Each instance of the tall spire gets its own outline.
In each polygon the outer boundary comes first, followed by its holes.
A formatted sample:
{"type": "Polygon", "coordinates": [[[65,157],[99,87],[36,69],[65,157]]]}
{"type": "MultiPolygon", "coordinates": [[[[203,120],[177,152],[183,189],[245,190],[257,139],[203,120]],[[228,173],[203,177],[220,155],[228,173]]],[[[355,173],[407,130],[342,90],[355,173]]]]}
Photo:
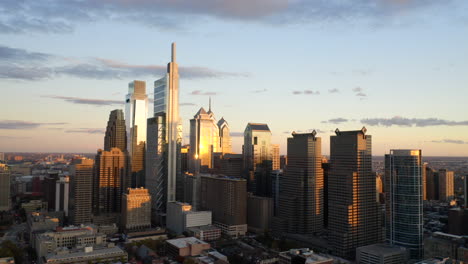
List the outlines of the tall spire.
{"type": "Polygon", "coordinates": [[[175,62],[176,60],[176,44],[174,41],[172,44],[171,56],[172,54],[171,58],[171,62],[175,62]]]}
{"type": "Polygon", "coordinates": [[[209,98],[209,112],[211,112],[211,95],[209,98]]]}

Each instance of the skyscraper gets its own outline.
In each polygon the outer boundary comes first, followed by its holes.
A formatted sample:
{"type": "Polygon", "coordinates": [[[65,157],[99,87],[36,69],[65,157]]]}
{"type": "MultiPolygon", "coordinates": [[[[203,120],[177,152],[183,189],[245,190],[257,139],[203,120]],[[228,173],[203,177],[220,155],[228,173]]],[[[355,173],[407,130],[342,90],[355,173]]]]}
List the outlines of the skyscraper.
{"type": "Polygon", "coordinates": [[[425,169],[426,183],[426,199],[429,200],[438,200],[439,198],[439,193],[438,174],[431,168],[426,165],[425,169]]]}
{"type": "Polygon", "coordinates": [[[181,167],[180,152],[182,136],[182,131],[179,114],[179,81],[178,66],[176,62],[176,46],[174,42],[172,45],[172,58],[167,68],[167,74],[162,78],[154,82],[154,117],[147,120],[147,128],[146,177],[146,186],[149,190],[152,198],[152,210],[157,215],[163,215],[166,211],[166,203],[176,200],[176,181],[181,179],[181,167]]]}
{"type": "MultiPolygon", "coordinates": [[[[371,136],[366,134],[366,128],[361,130],[353,131],[340,131],[336,129],[336,135],[330,137],[330,169],[328,179],[328,190],[329,204],[328,217],[329,239],[331,247],[336,255],[347,258],[355,258],[355,248],[376,243],[382,240],[382,236],[379,224],[379,218],[378,205],[376,201],[376,185],[375,176],[372,170],[371,141],[371,136]]],[[[288,167],[291,159],[288,155],[288,167]]]]}
{"type": "Polygon", "coordinates": [[[108,151],[98,150],[95,160],[95,166],[93,200],[94,214],[96,215],[120,213],[121,207],[121,199],[123,190],[122,187],[126,172],[126,157],[120,148],[112,148],[108,151]]]}
{"type": "Polygon", "coordinates": [[[275,170],[279,170],[280,168],[280,148],[279,144],[272,144],[272,169],[275,170]]]}
{"type": "Polygon", "coordinates": [[[243,147],[244,161],[244,169],[250,171],[255,171],[257,164],[259,164],[266,160],[272,160],[271,145],[271,132],[267,124],[253,123],[248,123],[244,132],[244,143],[243,147]]]}
{"type": "Polygon", "coordinates": [[[311,133],[299,134],[293,132],[292,137],[287,139],[287,146],[288,164],[281,181],[281,189],[277,216],[281,218],[282,226],[280,231],[297,234],[312,234],[323,230],[323,212],[323,198],[324,178],[322,166],[321,138],[316,136],[316,131],[311,133]]]}
{"type": "Polygon", "coordinates": [[[213,168],[213,160],[212,158],[213,152],[220,152],[220,144],[219,129],[217,124],[213,113],[210,106],[208,113],[203,107],[195,114],[193,119],[190,120],[190,150],[191,152],[190,157],[192,161],[191,164],[191,171],[195,171],[195,166],[194,162],[198,159],[202,168],[213,168]]]}
{"type": "Polygon", "coordinates": [[[128,188],[126,193],[123,194],[122,203],[122,222],[121,226],[126,230],[135,230],[147,228],[151,227],[151,198],[149,194],[147,189],[141,188],[128,188]]]}
{"type": "Polygon", "coordinates": [[[70,213],[73,224],[77,225],[91,222],[91,217],[93,201],[93,172],[94,160],[88,159],[83,158],[83,159],[74,160],[70,168],[71,182],[71,192],[70,198],[71,204],[70,213]]]}
{"type": "Polygon", "coordinates": [[[127,137],[128,141],[127,148],[130,162],[132,186],[135,187],[139,187],[144,185],[144,161],[147,127],[148,97],[146,93],[146,82],[136,80],[129,83],[128,88],[129,88],[129,92],[126,97],[125,113],[126,129],[127,137]]]}
{"type": "Polygon", "coordinates": [[[391,150],[389,154],[385,155],[386,207],[386,238],[389,244],[393,245],[406,247],[409,251],[411,260],[420,260],[423,256],[423,179],[422,174],[423,166],[421,158],[421,150],[391,150]]]}
{"type": "Polygon", "coordinates": [[[10,171],[8,165],[2,161],[0,161],[0,211],[5,211],[10,210],[11,205],[10,188],[11,181],[10,176],[10,171]]]}
{"type": "Polygon", "coordinates": [[[454,198],[454,172],[446,169],[441,169],[438,171],[439,191],[439,200],[444,201],[449,201],[454,198]]]}
{"type": "Polygon", "coordinates": [[[227,154],[232,153],[232,143],[230,135],[230,128],[226,120],[223,117],[218,121],[217,125],[219,129],[220,153],[221,151],[223,154],[227,154]]]}
{"type": "Polygon", "coordinates": [[[104,141],[104,150],[109,151],[113,148],[118,148],[122,151],[126,151],[127,147],[127,139],[126,132],[124,115],[122,109],[118,109],[111,111],[108,122],[105,134],[104,141]]]}

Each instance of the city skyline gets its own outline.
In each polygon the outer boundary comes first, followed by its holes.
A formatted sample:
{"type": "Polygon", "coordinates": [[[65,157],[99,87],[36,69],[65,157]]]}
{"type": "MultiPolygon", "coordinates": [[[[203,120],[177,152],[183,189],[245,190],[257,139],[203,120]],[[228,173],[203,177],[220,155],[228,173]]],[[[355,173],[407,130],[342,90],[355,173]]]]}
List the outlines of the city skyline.
{"type": "Polygon", "coordinates": [[[468,3],[461,1],[412,1],[382,0],[373,5],[363,0],[341,6],[334,1],[254,1],[253,7],[244,2],[214,6],[207,0],[189,8],[165,1],[159,3],[163,8],[155,14],[146,11],[157,5],[140,1],[131,6],[119,2],[106,6],[99,1],[94,5],[82,0],[83,13],[73,11],[79,2],[71,1],[68,5],[53,0],[48,5],[26,1],[21,3],[7,1],[0,4],[0,9],[16,11],[0,16],[0,85],[5,99],[0,112],[0,152],[70,152],[93,153],[102,146],[106,121],[111,110],[124,108],[127,85],[133,80],[145,80],[149,86],[166,71],[167,45],[173,41],[179,44],[181,82],[180,115],[183,122],[184,144],[189,144],[189,120],[198,109],[207,105],[208,97],[212,97],[213,111],[220,114],[229,121],[234,152],[241,153],[243,130],[247,123],[267,123],[272,133],[271,144],[280,144],[280,154],[286,154],[286,139],[294,131],[299,133],[315,130],[322,139],[323,155],[329,155],[329,137],[337,127],[341,130],[354,130],[365,126],[373,136],[373,155],[382,155],[392,149],[423,149],[426,156],[468,156],[468,121],[463,114],[468,110],[464,99],[468,96],[467,81],[468,37],[464,34],[468,20],[465,13],[468,3]],[[138,24],[110,17],[128,18],[131,14],[146,17],[138,24]],[[46,14],[53,11],[60,12],[61,22],[49,19],[46,14]],[[129,34],[146,39],[139,43],[122,37],[129,34]],[[107,11],[104,16],[96,16],[101,9],[107,11]],[[13,24],[12,15],[22,22],[13,24]]]}

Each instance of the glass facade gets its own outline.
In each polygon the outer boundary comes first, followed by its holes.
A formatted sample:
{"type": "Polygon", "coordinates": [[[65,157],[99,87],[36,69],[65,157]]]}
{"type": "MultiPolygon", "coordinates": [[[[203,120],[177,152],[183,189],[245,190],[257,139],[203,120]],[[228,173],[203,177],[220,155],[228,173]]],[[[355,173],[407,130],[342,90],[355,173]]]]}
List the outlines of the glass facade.
{"type": "Polygon", "coordinates": [[[389,154],[385,156],[386,204],[386,239],[390,244],[405,247],[409,249],[411,259],[419,261],[423,256],[423,182],[422,171],[423,167],[421,159],[421,150],[391,150],[389,154]]]}

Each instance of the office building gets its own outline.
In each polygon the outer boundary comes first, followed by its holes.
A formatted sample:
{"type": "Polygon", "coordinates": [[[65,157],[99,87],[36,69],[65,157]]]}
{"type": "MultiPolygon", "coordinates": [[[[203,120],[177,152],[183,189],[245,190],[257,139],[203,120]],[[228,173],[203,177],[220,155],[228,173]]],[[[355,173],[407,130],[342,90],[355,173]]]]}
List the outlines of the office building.
{"type": "Polygon", "coordinates": [[[146,91],[146,82],[136,80],[129,83],[128,88],[128,93],[126,96],[125,113],[126,133],[128,142],[127,143],[127,149],[130,163],[132,187],[140,187],[144,186],[144,173],[145,149],[147,128],[148,98],[146,91]]]}
{"type": "Polygon", "coordinates": [[[284,176],[281,180],[281,187],[277,217],[281,219],[282,223],[279,231],[296,234],[312,234],[322,231],[323,227],[323,191],[324,185],[322,163],[321,142],[321,138],[317,137],[314,130],[312,133],[299,134],[293,132],[292,137],[287,139],[287,145],[288,165],[284,172],[284,176]]]}
{"type": "Polygon", "coordinates": [[[43,258],[43,263],[64,264],[89,263],[126,263],[128,259],[128,253],[116,246],[109,244],[110,245],[83,247],[85,248],[75,248],[71,249],[63,248],[54,253],[48,255],[43,258]]]}
{"type": "Polygon", "coordinates": [[[48,206],[49,210],[55,210],[56,202],[56,183],[58,179],[59,181],[59,173],[57,172],[51,172],[53,173],[48,172],[48,175],[43,178],[43,184],[44,200],[48,202],[48,206]]]}
{"type": "MultiPolygon", "coordinates": [[[[366,134],[366,128],[361,130],[353,131],[340,131],[336,129],[336,135],[330,137],[330,169],[328,177],[328,219],[329,239],[330,245],[334,253],[339,256],[351,259],[355,259],[355,250],[359,247],[381,242],[382,238],[382,233],[379,221],[379,209],[376,199],[376,186],[375,175],[372,170],[371,136],[366,134]]],[[[291,161],[291,159],[288,155],[288,168],[291,161]]]]}
{"type": "Polygon", "coordinates": [[[181,121],[179,115],[179,81],[178,66],[176,62],[176,46],[174,42],[172,45],[172,58],[167,67],[167,74],[162,78],[154,82],[154,117],[147,119],[146,179],[146,187],[150,192],[152,199],[152,205],[153,219],[157,222],[164,223],[164,218],[167,202],[176,201],[176,181],[181,181],[181,155],[180,151],[182,138],[182,134],[181,121]]]}
{"type": "Polygon", "coordinates": [[[5,154],[2,152],[0,152],[0,161],[2,161],[6,162],[5,158],[5,154]]]}
{"type": "Polygon", "coordinates": [[[105,134],[104,141],[104,150],[109,151],[113,148],[119,148],[123,152],[125,152],[127,148],[127,139],[125,125],[125,121],[123,111],[119,109],[111,111],[108,122],[105,134]]]}
{"type": "Polygon", "coordinates": [[[357,248],[356,257],[356,264],[400,264],[407,263],[408,259],[408,254],[406,248],[392,245],[384,244],[374,244],[357,248]]]}
{"type": "Polygon", "coordinates": [[[423,166],[421,158],[421,150],[391,150],[389,154],[385,155],[386,207],[386,240],[391,245],[407,247],[411,260],[421,260],[423,257],[423,182],[422,174],[423,166]]]}
{"type": "Polygon", "coordinates": [[[291,249],[288,251],[280,252],[278,258],[278,263],[281,264],[333,264],[334,260],[328,257],[319,255],[315,253],[311,250],[307,248],[302,248],[298,249],[291,249]]]}
{"type": "Polygon", "coordinates": [[[464,236],[468,236],[468,209],[460,208],[454,208],[449,210],[448,217],[448,233],[450,234],[464,236]]]}
{"type": "Polygon", "coordinates": [[[210,107],[207,113],[203,107],[195,114],[193,119],[190,120],[190,140],[191,152],[190,157],[192,161],[191,164],[192,173],[195,169],[196,164],[193,163],[198,159],[202,170],[210,169],[213,168],[213,161],[212,157],[214,152],[220,152],[220,144],[219,129],[210,105],[210,107]]]}
{"type": "Polygon", "coordinates": [[[449,201],[454,198],[454,172],[446,169],[441,169],[438,171],[439,191],[439,200],[444,201],[449,201]]]}
{"type": "Polygon", "coordinates": [[[190,235],[195,237],[203,241],[211,241],[218,240],[221,236],[221,229],[212,225],[208,225],[204,226],[200,226],[190,227],[185,230],[190,234],[188,235],[190,235]]]}
{"type": "Polygon", "coordinates": [[[70,186],[70,177],[68,176],[62,176],[56,181],[55,196],[55,205],[54,207],[56,212],[61,211],[63,211],[66,217],[67,216],[68,218],[69,212],[69,208],[70,186]]]}
{"type": "Polygon", "coordinates": [[[221,168],[220,173],[227,176],[234,177],[240,177],[241,174],[242,176],[243,166],[243,155],[241,154],[224,154],[220,162],[221,162],[221,168]]]}
{"type": "Polygon", "coordinates": [[[145,229],[151,227],[151,198],[147,189],[142,187],[138,188],[128,188],[122,199],[122,220],[121,224],[124,230],[130,231],[137,230],[145,229]]]}
{"type": "Polygon", "coordinates": [[[271,220],[273,216],[273,199],[268,197],[253,196],[250,192],[247,199],[247,223],[249,231],[255,232],[261,234],[263,234],[266,230],[270,230],[271,224],[271,220]]]}
{"type": "Polygon", "coordinates": [[[99,150],[95,159],[95,168],[93,198],[94,215],[100,215],[116,213],[120,213],[121,209],[122,192],[123,190],[122,185],[126,175],[126,154],[120,149],[115,147],[109,150],[111,151],[99,150]]]}
{"type": "Polygon", "coordinates": [[[271,174],[272,170],[272,160],[266,160],[259,164],[258,164],[254,173],[254,182],[248,182],[248,191],[253,193],[258,196],[265,197],[272,197],[272,189],[273,191],[271,174]]]}
{"type": "Polygon", "coordinates": [[[178,202],[169,202],[167,210],[167,228],[173,232],[179,235],[188,229],[194,227],[207,226],[212,224],[212,215],[211,211],[196,211],[192,210],[192,206],[190,204],[178,202]]]}
{"type": "Polygon", "coordinates": [[[427,167],[428,163],[423,163],[422,172],[422,178],[423,184],[422,182],[423,190],[423,199],[424,201],[428,200],[427,197],[427,167]]]}
{"type": "Polygon", "coordinates": [[[88,223],[91,221],[91,215],[93,206],[93,182],[94,160],[84,158],[80,159],[74,160],[70,168],[71,181],[70,200],[71,205],[70,210],[71,222],[76,225],[88,223]]]}
{"type": "Polygon", "coordinates": [[[426,181],[426,199],[429,200],[439,200],[439,187],[438,174],[435,170],[431,168],[426,165],[425,171],[426,181]]]}
{"type": "Polygon", "coordinates": [[[219,129],[219,151],[223,154],[232,153],[232,143],[230,135],[230,129],[229,125],[226,120],[222,117],[218,122],[217,125],[219,129]]]}
{"type": "Polygon", "coordinates": [[[433,232],[430,237],[425,238],[424,243],[424,258],[426,259],[439,257],[450,258],[456,260],[465,256],[458,256],[459,248],[465,248],[466,239],[462,236],[455,235],[439,232],[433,232]]]}
{"type": "Polygon", "coordinates": [[[200,198],[201,196],[200,207],[203,210],[207,210],[212,211],[213,224],[221,228],[222,232],[228,235],[236,237],[240,235],[244,235],[247,231],[247,219],[246,215],[247,209],[247,201],[246,180],[237,178],[213,175],[201,175],[200,198]]]}
{"type": "Polygon", "coordinates": [[[190,156],[189,158],[190,152],[190,145],[185,145],[181,147],[181,173],[184,173],[189,171],[189,164],[190,156]]]}
{"type": "Polygon", "coordinates": [[[271,148],[272,150],[272,169],[275,170],[279,170],[280,168],[280,148],[279,144],[272,144],[271,148]]]}
{"type": "Polygon", "coordinates": [[[10,187],[11,183],[9,166],[5,163],[2,161],[0,161],[0,211],[6,211],[10,210],[11,206],[10,187]]]}
{"type": "Polygon", "coordinates": [[[255,171],[257,165],[261,163],[266,160],[272,160],[271,141],[271,132],[267,124],[255,123],[248,123],[245,129],[244,134],[244,143],[243,147],[244,163],[244,169],[250,171],[255,171]]]}

